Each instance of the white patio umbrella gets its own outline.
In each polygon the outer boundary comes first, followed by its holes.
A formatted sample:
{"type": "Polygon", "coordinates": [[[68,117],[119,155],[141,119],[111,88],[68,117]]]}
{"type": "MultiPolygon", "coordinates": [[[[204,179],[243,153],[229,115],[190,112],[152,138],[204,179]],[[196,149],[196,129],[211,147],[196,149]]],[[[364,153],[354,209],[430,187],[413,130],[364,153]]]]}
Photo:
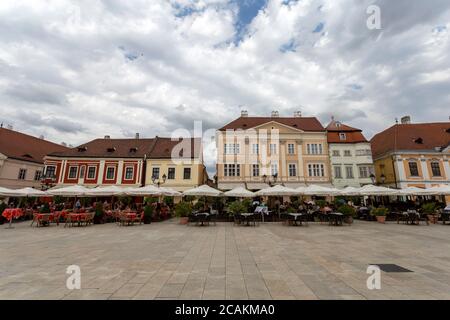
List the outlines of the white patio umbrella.
{"type": "Polygon", "coordinates": [[[248,190],[243,187],[237,187],[233,189],[224,193],[224,195],[228,197],[247,198],[251,198],[255,197],[255,193],[248,190]]]}
{"type": "Polygon", "coordinates": [[[340,191],[337,189],[331,187],[327,187],[319,185],[310,185],[304,189],[303,193],[304,195],[315,196],[332,196],[339,195],[340,191]]]}
{"type": "Polygon", "coordinates": [[[213,188],[207,185],[203,185],[189,190],[184,191],[183,194],[185,196],[201,196],[218,197],[222,195],[222,191],[213,188]]]}
{"type": "Polygon", "coordinates": [[[448,185],[442,184],[439,186],[437,186],[426,189],[427,195],[439,195],[441,196],[450,195],[450,186],[448,185]]]}
{"type": "Polygon", "coordinates": [[[409,196],[413,195],[420,196],[430,195],[430,192],[426,189],[414,187],[409,187],[399,190],[397,190],[397,195],[402,196],[409,196]]]}
{"type": "Polygon", "coordinates": [[[359,190],[360,195],[367,196],[385,196],[394,195],[398,192],[394,189],[392,189],[380,186],[370,185],[366,185],[362,187],[359,190]]]}
{"type": "Polygon", "coordinates": [[[277,185],[275,186],[257,191],[256,194],[258,196],[293,196],[298,195],[298,192],[294,189],[289,188],[281,185],[277,185]]]}
{"type": "Polygon", "coordinates": [[[182,196],[182,193],[175,190],[171,188],[167,187],[160,187],[159,189],[161,190],[162,194],[162,195],[167,196],[182,196]]]}
{"type": "Polygon", "coordinates": [[[41,197],[48,196],[48,194],[46,192],[29,187],[28,187],[20,189],[14,190],[13,190],[15,194],[14,193],[14,197],[41,197]]]}
{"type": "Polygon", "coordinates": [[[49,195],[57,196],[70,197],[75,197],[86,196],[90,191],[91,190],[80,185],[71,185],[73,186],[69,186],[60,188],[53,188],[47,191],[48,196],[49,195]]]}
{"type": "Polygon", "coordinates": [[[360,194],[360,188],[355,188],[350,186],[343,189],[339,190],[340,191],[340,195],[347,196],[359,196],[360,194]]]}
{"type": "Polygon", "coordinates": [[[298,193],[296,194],[303,195],[304,195],[304,192],[307,187],[305,186],[301,186],[297,188],[294,190],[298,193]]]}
{"type": "Polygon", "coordinates": [[[15,190],[7,188],[1,187],[0,188],[0,196],[5,197],[9,197],[13,195],[11,194],[13,194],[15,190]]]}
{"type": "Polygon", "coordinates": [[[87,196],[97,197],[108,196],[116,196],[125,195],[127,191],[128,190],[132,188],[128,187],[121,187],[113,185],[111,186],[102,187],[100,186],[92,189],[88,189],[86,193],[87,196]]]}
{"type": "Polygon", "coordinates": [[[126,191],[127,196],[128,195],[135,196],[159,196],[163,195],[163,193],[162,189],[152,185],[147,185],[143,187],[131,188],[126,191]]]}

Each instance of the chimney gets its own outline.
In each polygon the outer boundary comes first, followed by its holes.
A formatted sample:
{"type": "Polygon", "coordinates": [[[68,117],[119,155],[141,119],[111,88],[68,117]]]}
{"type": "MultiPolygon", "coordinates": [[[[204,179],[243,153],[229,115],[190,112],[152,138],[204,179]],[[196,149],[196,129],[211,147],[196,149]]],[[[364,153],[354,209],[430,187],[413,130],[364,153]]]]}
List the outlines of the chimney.
{"type": "Polygon", "coordinates": [[[405,116],[401,118],[401,124],[411,124],[411,117],[409,116],[405,116]]]}
{"type": "Polygon", "coordinates": [[[136,133],[135,136],[136,139],[139,139],[140,138],[140,134],[138,133],[136,133]]]}
{"type": "Polygon", "coordinates": [[[105,139],[110,139],[110,136],[109,135],[105,135],[104,138],[105,139]]]}
{"type": "Polygon", "coordinates": [[[294,114],[294,118],[298,118],[302,117],[302,112],[300,111],[295,111],[294,114]]]}
{"type": "Polygon", "coordinates": [[[44,135],[40,135],[39,138],[39,139],[44,140],[45,139],[44,135]]]}
{"type": "Polygon", "coordinates": [[[248,111],[246,110],[242,110],[241,113],[241,117],[248,117],[248,111]]]}
{"type": "Polygon", "coordinates": [[[275,110],[273,112],[272,110],[271,117],[274,118],[278,118],[279,116],[279,112],[275,110]]]}

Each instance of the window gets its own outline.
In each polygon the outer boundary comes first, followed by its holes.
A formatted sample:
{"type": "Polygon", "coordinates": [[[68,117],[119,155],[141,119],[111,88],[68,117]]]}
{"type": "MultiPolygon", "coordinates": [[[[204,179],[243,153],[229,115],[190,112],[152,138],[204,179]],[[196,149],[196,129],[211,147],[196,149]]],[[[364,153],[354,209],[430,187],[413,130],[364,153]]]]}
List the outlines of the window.
{"type": "Polygon", "coordinates": [[[371,156],[372,154],[370,149],[363,149],[359,150],[356,150],[356,156],[371,156]]]}
{"type": "Polygon", "coordinates": [[[288,144],[288,154],[295,154],[295,145],[293,144],[288,144]]]}
{"type": "Polygon", "coordinates": [[[324,166],[323,164],[308,164],[308,172],[310,177],[325,177],[324,166]]]}
{"type": "Polygon", "coordinates": [[[310,154],[322,154],[322,144],[307,144],[307,153],[310,154]]]}
{"type": "Polygon", "coordinates": [[[84,179],[85,173],[85,166],[81,166],[80,171],[80,178],[83,179],[84,179]]]}
{"type": "Polygon", "coordinates": [[[349,150],[344,150],[344,156],[347,157],[351,157],[351,151],[349,150]]]}
{"type": "Polygon", "coordinates": [[[359,177],[362,178],[369,178],[369,168],[365,166],[360,166],[359,169],[359,177]]]}
{"type": "Polygon", "coordinates": [[[46,169],[45,177],[48,178],[54,178],[56,175],[56,167],[54,166],[47,166],[46,169]]]}
{"type": "Polygon", "coordinates": [[[238,164],[225,164],[224,167],[224,176],[234,177],[236,176],[240,176],[240,165],[238,164]]]}
{"type": "Polygon", "coordinates": [[[277,144],[270,144],[270,154],[277,154],[277,144]]]}
{"type": "Polygon", "coordinates": [[[89,180],[95,179],[96,175],[96,167],[94,166],[89,166],[88,169],[87,175],[87,179],[91,179],[89,180]]]}
{"type": "Polygon", "coordinates": [[[410,174],[411,176],[418,177],[419,175],[418,166],[416,162],[409,162],[409,166],[410,174]]]}
{"type": "Polygon", "coordinates": [[[441,175],[440,165],[439,162],[435,161],[434,161],[432,162],[431,163],[432,176],[434,177],[440,177],[441,175]]]}
{"type": "Polygon", "coordinates": [[[340,157],[340,151],[338,150],[333,150],[332,153],[333,156],[336,157],[340,157]]]}
{"type": "Polygon", "coordinates": [[[126,167],[125,172],[125,180],[132,180],[134,176],[134,167],[126,167]]]}
{"type": "Polygon", "coordinates": [[[114,180],[115,176],[115,167],[107,167],[106,180],[114,180]]]}
{"type": "Polygon", "coordinates": [[[183,177],[186,180],[190,180],[191,178],[191,168],[184,168],[183,177]]]}
{"type": "Polygon", "coordinates": [[[76,179],[78,174],[78,167],[72,166],[73,167],[69,167],[69,171],[68,178],[71,179],[76,179]]]}
{"type": "Polygon", "coordinates": [[[353,179],[354,177],[353,171],[353,167],[351,166],[346,166],[346,178],[349,179],[353,179]]]}
{"type": "Polygon", "coordinates": [[[168,180],[174,180],[175,178],[175,168],[171,167],[173,168],[168,168],[168,180]]]}
{"type": "Polygon", "coordinates": [[[258,177],[260,175],[259,164],[253,164],[252,167],[252,176],[254,177],[258,177]]]}
{"type": "Polygon", "coordinates": [[[238,144],[224,144],[224,154],[239,154],[240,152],[240,145],[238,144]]]}
{"type": "Polygon", "coordinates": [[[36,181],[40,181],[42,177],[42,172],[41,170],[37,170],[35,173],[35,175],[34,180],[36,181]]]}
{"type": "Polygon", "coordinates": [[[288,167],[289,175],[290,177],[294,177],[297,176],[296,168],[296,164],[289,164],[288,167]]]}
{"type": "Polygon", "coordinates": [[[271,175],[273,176],[277,176],[278,174],[278,164],[276,163],[272,163],[271,166],[271,175]]]}
{"type": "Polygon", "coordinates": [[[160,175],[160,168],[158,167],[153,167],[152,170],[152,180],[153,178],[155,179],[159,179],[160,175]]]}
{"type": "Polygon", "coordinates": [[[345,139],[346,141],[346,134],[344,133],[339,133],[339,136],[340,140],[344,141],[345,139]]]}
{"type": "Polygon", "coordinates": [[[18,179],[21,180],[25,180],[26,176],[26,171],[28,170],[24,169],[19,169],[18,179]]]}
{"type": "Polygon", "coordinates": [[[334,175],[336,179],[340,179],[342,178],[342,174],[341,167],[339,166],[334,166],[334,175]]]}
{"type": "Polygon", "coordinates": [[[255,154],[259,154],[259,144],[253,144],[252,147],[252,153],[255,154]]]}

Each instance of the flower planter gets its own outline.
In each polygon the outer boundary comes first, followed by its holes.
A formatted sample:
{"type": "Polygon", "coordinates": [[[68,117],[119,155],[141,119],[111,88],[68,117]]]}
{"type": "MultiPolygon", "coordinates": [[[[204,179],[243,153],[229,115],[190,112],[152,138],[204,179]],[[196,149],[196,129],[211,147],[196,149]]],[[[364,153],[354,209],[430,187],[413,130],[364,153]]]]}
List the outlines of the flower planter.
{"type": "Polygon", "coordinates": [[[386,216],[376,216],[377,222],[382,223],[384,224],[386,220],[386,216]]]}
{"type": "Polygon", "coordinates": [[[344,222],[348,224],[352,224],[353,222],[353,217],[351,216],[347,216],[344,218],[344,222]]]}
{"type": "Polygon", "coordinates": [[[430,223],[433,224],[437,224],[438,218],[438,216],[436,215],[430,214],[428,215],[427,216],[427,217],[430,223]]]}
{"type": "Polygon", "coordinates": [[[184,225],[188,224],[189,218],[187,217],[181,217],[179,221],[180,224],[184,225]]]}

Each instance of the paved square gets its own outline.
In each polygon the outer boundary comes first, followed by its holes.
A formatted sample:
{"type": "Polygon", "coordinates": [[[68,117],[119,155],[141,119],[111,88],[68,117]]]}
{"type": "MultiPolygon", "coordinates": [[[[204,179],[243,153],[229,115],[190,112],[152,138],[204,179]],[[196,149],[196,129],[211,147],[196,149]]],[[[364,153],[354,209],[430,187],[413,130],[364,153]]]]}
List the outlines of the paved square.
{"type": "Polygon", "coordinates": [[[356,221],[352,226],[334,227],[312,223],[307,227],[290,227],[277,223],[266,223],[256,227],[243,227],[224,222],[208,227],[185,226],[177,224],[176,220],[148,225],[122,227],[112,224],[90,226],[86,228],[67,228],[52,226],[48,228],[30,228],[28,222],[15,224],[15,229],[9,230],[0,225],[0,299],[450,299],[450,225],[415,226],[356,221]],[[367,277],[366,270],[369,263],[395,264],[413,271],[412,273],[382,273],[382,290],[368,290],[366,284],[367,277]],[[81,290],[70,291],[66,287],[66,267],[76,264],[81,268],[81,290]]]}

